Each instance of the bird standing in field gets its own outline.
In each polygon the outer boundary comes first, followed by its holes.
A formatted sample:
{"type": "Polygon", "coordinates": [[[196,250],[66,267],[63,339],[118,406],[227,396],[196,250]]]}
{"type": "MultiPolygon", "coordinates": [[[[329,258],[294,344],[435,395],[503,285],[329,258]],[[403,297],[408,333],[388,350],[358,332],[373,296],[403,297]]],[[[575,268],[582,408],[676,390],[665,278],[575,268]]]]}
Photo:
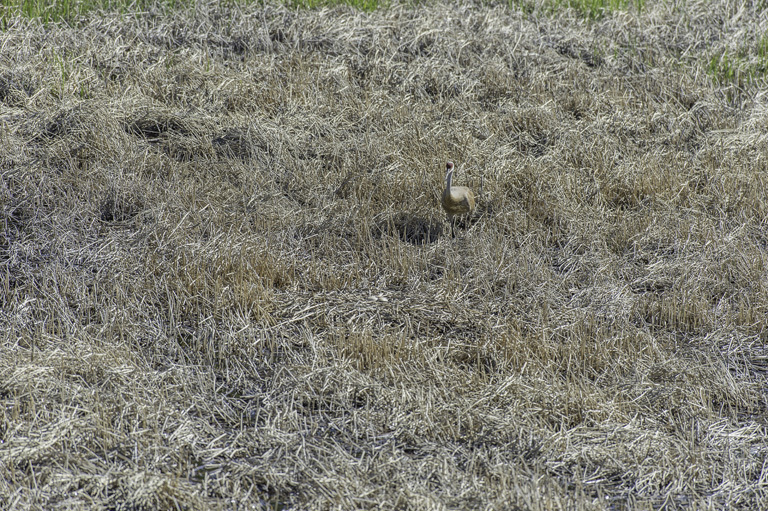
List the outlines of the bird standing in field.
{"type": "Polygon", "coordinates": [[[462,186],[451,186],[454,169],[454,163],[449,161],[446,165],[446,186],[442,194],[441,201],[442,207],[446,212],[451,225],[452,236],[454,235],[455,221],[455,216],[470,213],[475,209],[475,201],[473,192],[468,187],[462,186]]]}

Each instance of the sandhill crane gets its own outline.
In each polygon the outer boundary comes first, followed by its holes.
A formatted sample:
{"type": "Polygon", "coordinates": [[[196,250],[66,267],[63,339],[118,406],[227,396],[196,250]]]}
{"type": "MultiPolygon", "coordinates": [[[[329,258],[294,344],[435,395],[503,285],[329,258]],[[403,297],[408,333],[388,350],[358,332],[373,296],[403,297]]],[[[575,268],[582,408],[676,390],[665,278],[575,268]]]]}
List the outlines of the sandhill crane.
{"type": "Polygon", "coordinates": [[[454,216],[470,213],[474,210],[475,204],[474,194],[468,187],[460,186],[451,186],[454,164],[449,161],[446,165],[446,186],[442,194],[441,203],[448,216],[451,226],[452,235],[454,235],[455,220],[454,216]]]}

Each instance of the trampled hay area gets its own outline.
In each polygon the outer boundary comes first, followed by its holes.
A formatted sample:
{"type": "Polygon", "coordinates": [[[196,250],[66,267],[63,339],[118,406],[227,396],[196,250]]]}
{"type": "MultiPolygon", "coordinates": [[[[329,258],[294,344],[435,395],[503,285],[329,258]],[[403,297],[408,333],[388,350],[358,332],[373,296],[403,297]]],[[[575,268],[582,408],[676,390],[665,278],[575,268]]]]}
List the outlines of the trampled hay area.
{"type": "Polygon", "coordinates": [[[728,2],[648,2],[593,17],[545,0],[507,5],[432,2],[363,12],[347,7],[300,10],[276,4],[147,8],[144,12],[92,13],[69,25],[11,16],[0,34],[0,505],[5,509],[535,510],[582,509],[767,509],[768,505],[768,164],[768,15],[761,6],[728,2]],[[478,206],[452,235],[439,202],[447,159],[456,162],[455,184],[473,188],[478,206]]]}

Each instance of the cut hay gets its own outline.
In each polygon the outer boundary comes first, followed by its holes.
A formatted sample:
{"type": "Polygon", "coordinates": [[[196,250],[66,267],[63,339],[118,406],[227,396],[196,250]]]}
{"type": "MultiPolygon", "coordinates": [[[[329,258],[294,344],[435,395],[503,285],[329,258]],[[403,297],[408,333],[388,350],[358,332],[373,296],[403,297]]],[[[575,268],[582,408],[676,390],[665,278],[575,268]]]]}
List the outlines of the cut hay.
{"type": "Polygon", "coordinates": [[[768,501],[768,195],[768,104],[764,42],[768,16],[757,7],[732,8],[732,2],[648,3],[592,18],[542,0],[520,8],[467,2],[401,6],[365,13],[342,7],[300,11],[275,4],[225,7],[201,1],[192,9],[90,14],[71,26],[12,17],[0,38],[0,498],[10,509],[762,509],[768,501]],[[451,238],[439,200],[446,159],[460,165],[463,183],[478,191],[476,211],[451,238]]]}

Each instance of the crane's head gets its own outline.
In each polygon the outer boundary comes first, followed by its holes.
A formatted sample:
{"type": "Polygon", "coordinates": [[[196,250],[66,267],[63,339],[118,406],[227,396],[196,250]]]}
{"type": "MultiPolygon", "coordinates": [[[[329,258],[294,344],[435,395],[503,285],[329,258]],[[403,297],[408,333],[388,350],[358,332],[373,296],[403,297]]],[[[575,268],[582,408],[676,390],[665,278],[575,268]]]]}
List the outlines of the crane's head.
{"type": "Polygon", "coordinates": [[[453,162],[449,161],[448,161],[446,165],[446,171],[449,172],[453,170],[454,166],[453,162]]]}

